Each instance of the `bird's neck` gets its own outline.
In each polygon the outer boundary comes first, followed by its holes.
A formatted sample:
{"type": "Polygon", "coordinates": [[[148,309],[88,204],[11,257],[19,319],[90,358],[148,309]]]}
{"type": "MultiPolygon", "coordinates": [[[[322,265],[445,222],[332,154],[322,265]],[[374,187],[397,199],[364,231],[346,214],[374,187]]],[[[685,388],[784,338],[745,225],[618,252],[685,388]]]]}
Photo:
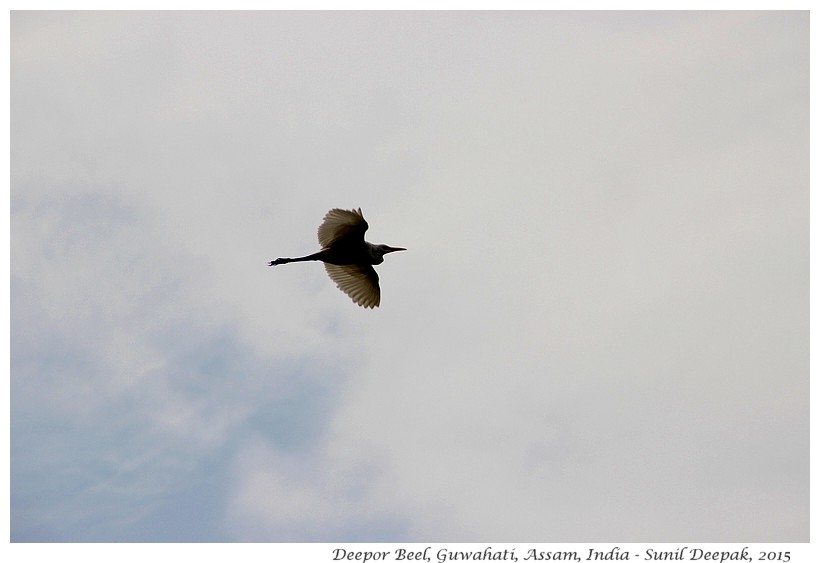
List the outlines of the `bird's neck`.
{"type": "Polygon", "coordinates": [[[366,247],[368,255],[369,255],[371,264],[381,264],[384,260],[383,253],[377,246],[367,242],[365,242],[366,247]]]}

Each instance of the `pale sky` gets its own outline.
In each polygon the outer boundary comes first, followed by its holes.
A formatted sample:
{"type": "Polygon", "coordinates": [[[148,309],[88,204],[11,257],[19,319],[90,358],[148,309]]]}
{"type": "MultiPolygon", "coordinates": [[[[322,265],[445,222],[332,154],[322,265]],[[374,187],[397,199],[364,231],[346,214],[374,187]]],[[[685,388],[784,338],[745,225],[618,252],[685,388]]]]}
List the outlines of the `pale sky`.
{"type": "Polygon", "coordinates": [[[11,23],[11,540],[40,542],[185,541],[620,542],[806,542],[809,533],[809,12],[14,12],[11,23]],[[376,311],[359,308],[337,289],[318,262],[267,268],[267,260],[317,251],[316,229],[329,208],[361,208],[370,225],[368,241],[409,248],[380,264],[382,304],[376,311]]]}

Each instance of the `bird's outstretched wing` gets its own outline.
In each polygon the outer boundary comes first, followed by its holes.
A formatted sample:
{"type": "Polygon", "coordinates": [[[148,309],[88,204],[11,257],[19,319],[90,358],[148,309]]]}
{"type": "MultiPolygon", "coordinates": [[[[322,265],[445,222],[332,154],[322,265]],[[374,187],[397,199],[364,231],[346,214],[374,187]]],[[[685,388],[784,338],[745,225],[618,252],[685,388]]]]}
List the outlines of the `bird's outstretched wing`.
{"type": "Polygon", "coordinates": [[[325,216],[323,222],[318,230],[318,237],[319,243],[323,248],[327,248],[337,241],[344,239],[355,239],[359,242],[364,241],[364,233],[368,229],[368,225],[362,214],[361,209],[353,210],[344,210],[336,208],[329,211],[325,216]]]}
{"type": "Polygon", "coordinates": [[[325,269],[330,277],[342,291],[348,295],[356,304],[366,308],[378,307],[380,302],[380,291],[377,274],[372,266],[356,264],[343,266],[325,263],[325,269]]]}

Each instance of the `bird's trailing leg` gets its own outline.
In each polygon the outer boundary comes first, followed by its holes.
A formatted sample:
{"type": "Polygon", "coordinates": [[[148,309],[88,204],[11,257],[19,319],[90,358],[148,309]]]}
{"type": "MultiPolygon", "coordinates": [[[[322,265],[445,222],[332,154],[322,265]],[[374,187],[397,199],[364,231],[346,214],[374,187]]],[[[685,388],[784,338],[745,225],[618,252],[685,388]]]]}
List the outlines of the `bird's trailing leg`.
{"type": "Polygon", "coordinates": [[[322,251],[304,257],[292,258],[279,258],[275,260],[268,263],[268,266],[274,266],[294,262],[308,261],[317,260],[321,260],[323,255],[322,251]]]}

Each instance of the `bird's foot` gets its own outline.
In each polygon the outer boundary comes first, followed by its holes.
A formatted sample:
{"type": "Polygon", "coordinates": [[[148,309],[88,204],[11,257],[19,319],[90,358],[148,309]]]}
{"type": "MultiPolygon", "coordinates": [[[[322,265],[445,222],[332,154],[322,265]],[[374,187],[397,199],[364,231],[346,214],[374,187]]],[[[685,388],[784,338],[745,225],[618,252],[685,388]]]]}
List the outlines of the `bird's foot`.
{"type": "Polygon", "coordinates": [[[273,266],[285,263],[285,260],[281,258],[279,258],[277,259],[269,262],[268,265],[269,266],[273,266]]]}

